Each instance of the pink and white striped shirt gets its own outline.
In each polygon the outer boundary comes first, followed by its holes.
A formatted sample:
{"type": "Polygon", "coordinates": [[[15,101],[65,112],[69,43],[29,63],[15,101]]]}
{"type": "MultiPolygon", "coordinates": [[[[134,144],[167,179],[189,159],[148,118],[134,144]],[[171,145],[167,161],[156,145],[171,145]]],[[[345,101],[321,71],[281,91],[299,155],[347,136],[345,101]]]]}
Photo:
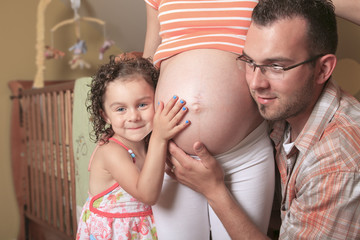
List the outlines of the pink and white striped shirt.
{"type": "Polygon", "coordinates": [[[200,0],[196,1],[190,0],[144,0],[151,6],[158,11],[158,17],[160,25],[160,34],[162,41],[156,52],[153,60],[155,65],[159,66],[161,61],[184,51],[196,49],[206,49],[204,48],[216,49],[241,54],[243,49],[247,33],[251,20],[252,11],[258,1],[256,0],[200,0]]]}

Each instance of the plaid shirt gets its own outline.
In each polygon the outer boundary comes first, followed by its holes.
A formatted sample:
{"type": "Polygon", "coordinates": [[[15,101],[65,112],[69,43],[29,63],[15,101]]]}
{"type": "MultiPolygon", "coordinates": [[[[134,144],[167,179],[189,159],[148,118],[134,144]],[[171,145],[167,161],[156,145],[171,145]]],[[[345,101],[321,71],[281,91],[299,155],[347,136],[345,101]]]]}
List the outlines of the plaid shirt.
{"type": "Polygon", "coordinates": [[[360,104],[355,98],[343,92],[331,79],[326,86],[304,128],[295,141],[295,145],[287,155],[283,150],[283,139],[286,126],[286,121],[274,122],[271,137],[275,144],[277,152],[276,159],[280,174],[282,198],[281,203],[281,213],[282,223],[280,231],[280,239],[360,239],[360,104]]]}

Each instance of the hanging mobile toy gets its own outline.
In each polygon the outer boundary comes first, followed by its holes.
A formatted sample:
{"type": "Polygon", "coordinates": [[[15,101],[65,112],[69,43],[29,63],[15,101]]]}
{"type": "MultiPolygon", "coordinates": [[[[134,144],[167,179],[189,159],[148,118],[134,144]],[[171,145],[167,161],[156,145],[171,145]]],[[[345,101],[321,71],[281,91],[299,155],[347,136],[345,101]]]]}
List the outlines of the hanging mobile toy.
{"type": "Polygon", "coordinates": [[[79,69],[83,69],[84,67],[89,69],[92,66],[84,60],[82,59],[82,55],[73,55],[72,59],[69,62],[70,67],[71,69],[75,69],[79,67],[81,68],[79,69]]]}
{"type": "Polygon", "coordinates": [[[51,48],[51,47],[47,45],[46,44],[44,53],[45,59],[58,59],[64,57],[65,53],[57,49],[53,48],[51,48]]]}
{"type": "Polygon", "coordinates": [[[105,52],[106,51],[113,45],[114,45],[114,41],[110,40],[105,40],[102,46],[99,51],[100,52],[99,55],[99,60],[102,60],[105,52]]]}
{"type": "Polygon", "coordinates": [[[69,61],[69,64],[71,69],[75,69],[78,67],[80,67],[80,69],[86,68],[90,68],[91,66],[90,64],[85,61],[82,57],[87,51],[87,49],[86,44],[84,40],[78,40],[78,42],[71,47],[70,46],[69,51],[73,51],[73,55],[72,60],[69,61]]]}
{"type": "Polygon", "coordinates": [[[76,44],[75,44],[69,48],[69,51],[73,51],[73,54],[76,55],[85,54],[87,52],[87,48],[86,44],[84,40],[78,40],[76,44]]]}

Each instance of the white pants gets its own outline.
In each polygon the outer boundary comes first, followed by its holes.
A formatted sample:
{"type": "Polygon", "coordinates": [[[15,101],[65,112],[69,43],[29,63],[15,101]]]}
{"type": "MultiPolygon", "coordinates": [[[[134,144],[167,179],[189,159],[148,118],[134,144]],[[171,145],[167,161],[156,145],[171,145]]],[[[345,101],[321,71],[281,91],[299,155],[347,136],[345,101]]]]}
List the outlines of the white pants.
{"type": "MultiPolygon", "coordinates": [[[[221,164],[225,172],[225,182],[234,197],[248,215],[261,231],[266,234],[270,217],[274,192],[274,165],[273,148],[267,132],[267,124],[264,122],[251,133],[241,142],[231,150],[215,157],[221,164]]],[[[210,230],[213,240],[220,240],[231,239],[219,219],[208,204],[206,199],[200,194],[179,183],[165,175],[162,191],[158,202],[153,208],[157,233],[160,240],[186,240],[190,239],[199,240],[209,240],[210,230]]]]}

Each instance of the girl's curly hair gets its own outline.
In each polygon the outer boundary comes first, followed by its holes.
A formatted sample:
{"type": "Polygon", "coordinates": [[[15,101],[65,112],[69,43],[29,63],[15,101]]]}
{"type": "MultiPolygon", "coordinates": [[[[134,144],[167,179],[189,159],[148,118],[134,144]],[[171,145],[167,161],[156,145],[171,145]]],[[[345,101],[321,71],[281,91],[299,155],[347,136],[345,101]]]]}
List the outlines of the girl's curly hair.
{"type": "Polygon", "coordinates": [[[93,130],[90,137],[94,142],[107,143],[109,138],[113,136],[114,132],[112,128],[103,118],[101,112],[105,110],[103,105],[104,101],[104,94],[109,83],[117,79],[125,79],[133,75],[141,75],[147,83],[155,89],[159,75],[159,71],[155,68],[150,59],[140,58],[142,57],[134,58],[127,58],[125,54],[125,57],[121,58],[114,56],[110,56],[110,60],[108,64],[101,65],[96,73],[92,78],[86,104],[87,110],[90,115],[90,121],[93,127],[93,130]]]}

